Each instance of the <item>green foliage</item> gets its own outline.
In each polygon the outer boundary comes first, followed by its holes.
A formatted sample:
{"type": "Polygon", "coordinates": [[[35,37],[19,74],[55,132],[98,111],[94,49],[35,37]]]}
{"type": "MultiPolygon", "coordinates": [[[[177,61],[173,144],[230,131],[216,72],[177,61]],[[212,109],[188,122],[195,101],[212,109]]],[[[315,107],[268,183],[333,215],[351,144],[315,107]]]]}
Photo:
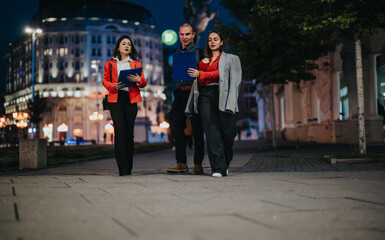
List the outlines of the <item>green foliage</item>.
{"type": "Polygon", "coordinates": [[[341,38],[346,38],[352,40],[358,39],[365,35],[374,33],[378,30],[376,29],[385,27],[385,0],[370,0],[372,1],[358,0],[349,1],[341,0],[321,0],[321,4],[325,7],[326,11],[318,12],[306,18],[301,27],[305,31],[310,31],[328,29],[333,29],[336,35],[337,35],[341,38]]]}
{"type": "Polygon", "coordinates": [[[309,80],[315,77],[309,72],[318,66],[312,61],[322,56],[335,49],[336,43],[335,39],[330,39],[331,32],[324,32],[321,37],[312,33],[303,31],[303,20],[314,11],[320,11],[322,7],[316,5],[314,0],[306,2],[295,0],[294,1],[274,0],[222,0],[221,3],[223,7],[231,10],[232,15],[240,25],[235,23],[231,25],[227,26],[222,25],[219,19],[216,23],[219,29],[225,36],[231,48],[230,50],[236,52],[241,58],[245,80],[255,78],[259,81],[267,83],[284,83],[291,81],[309,80]],[[328,39],[328,41],[321,41],[324,39],[328,39]]]}
{"type": "Polygon", "coordinates": [[[242,62],[243,73],[244,79],[256,79],[260,82],[269,83],[284,83],[291,81],[309,80],[315,78],[310,72],[318,66],[313,61],[334,50],[342,38],[352,38],[372,33],[385,23],[385,0],[374,0],[370,1],[358,0],[349,1],[341,0],[232,0],[221,0],[221,5],[230,11],[236,22],[225,26],[218,18],[215,25],[224,35],[232,51],[239,55],[242,62]]]}
{"type": "Polygon", "coordinates": [[[42,97],[41,97],[39,93],[38,93],[34,95],[34,100],[33,104],[31,99],[30,99],[27,104],[28,104],[28,108],[29,118],[30,122],[31,122],[37,125],[42,119],[41,115],[44,111],[47,105],[47,99],[42,97]]]}

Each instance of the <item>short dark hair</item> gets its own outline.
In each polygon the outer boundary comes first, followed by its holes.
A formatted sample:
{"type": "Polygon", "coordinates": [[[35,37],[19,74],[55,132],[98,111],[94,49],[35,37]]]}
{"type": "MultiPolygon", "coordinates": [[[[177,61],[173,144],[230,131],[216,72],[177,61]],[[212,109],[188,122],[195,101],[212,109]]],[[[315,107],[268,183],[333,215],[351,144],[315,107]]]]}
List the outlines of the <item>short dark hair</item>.
{"type": "Polygon", "coordinates": [[[191,28],[193,33],[195,33],[195,29],[194,28],[191,24],[186,22],[187,23],[184,23],[181,25],[180,26],[178,29],[178,30],[182,27],[190,27],[191,28]]]}
{"type": "Polygon", "coordinates": [[[130,37],[128,35],[124,35],[120,37],[117,42],[114,49],[113,56],[111,57],[116,57],[120,60],[122,60],[121,57],[121,53],[120,55],[119,48],[120,44],[123,39],[129,39],[131,43],[131,53],[130,51],[129,56],[132,58],[130,59],[137,60],[139,56],[139,55],[135,47],[134,48],[134,44],[130,37]]]}
{"type": "Polygon", "coordinates": [[[224,43],[222,44],[224,45],[220,46],[219,51],[222,52],[223,52],[223,51],[226,47],[226,42],[222,34],[218,31],[215,30],[210,32],[209,33],[206,41],[204,53],[204,57],[209,57],[212,53],[211,49],[209,47],[209,42],[208,44],[209,37],[211,33],[217,33],[220,38],[220,40],[224,43]]]}

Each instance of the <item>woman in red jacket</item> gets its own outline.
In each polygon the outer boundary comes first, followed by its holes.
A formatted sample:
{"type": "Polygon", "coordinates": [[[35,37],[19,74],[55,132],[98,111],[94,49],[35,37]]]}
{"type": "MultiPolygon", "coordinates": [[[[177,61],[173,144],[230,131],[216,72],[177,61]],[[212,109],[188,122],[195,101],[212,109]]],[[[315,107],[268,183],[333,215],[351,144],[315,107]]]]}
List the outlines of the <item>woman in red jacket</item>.
{"type": "Polygon", "coordinates": [[[111,116],[114,124],[115,142],[115,154],[120,176],[131,175],[134,146],[134,125],[138,109],[136,103],[142,101],[139,88],[144,88],[147,84],[142,71],[141,76],[137,75],[131,75],[126,78],[130,81],[136,83],[136,87],[127,87],[122,83],[117,81],[121,70],[132,69],[142,67],[142,64],[137,60],[138,54],[129,36],[125,35],[118,39],[113,54],[112,59],[105,63],[104,68],[103,85],[109,92],[108,102],[111,116]]]}

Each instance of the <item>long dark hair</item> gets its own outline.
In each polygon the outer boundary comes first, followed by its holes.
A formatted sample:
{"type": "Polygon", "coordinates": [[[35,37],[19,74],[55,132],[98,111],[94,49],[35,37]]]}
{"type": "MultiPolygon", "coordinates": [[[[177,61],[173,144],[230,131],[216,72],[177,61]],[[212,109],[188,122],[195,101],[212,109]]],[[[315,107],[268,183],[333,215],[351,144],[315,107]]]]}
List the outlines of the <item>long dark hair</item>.
{"type": "Polygon", "coordinates": [[[223,43],[224,44],[220,46],[219,51],[222,52],[223,52],[223,51],[226,47],[226,43],[224,38],[222,34],[218,31],[211,31],[208,35],[205,46],[204,55],[204,57],[210,57],[212,53],[212,51],[209,47],[209,37],[211,33],[217,33],[220,38],[220,39],[223,43]]]}
{"type": "Polygon", "coordinates": [[[120,44],[123,39],[129,39],[131,44],[131,53],[130,51],[129,55],[132,60],[137,60],[139,56],[139,55],[135,47],[133,42],[129,36],[127,35],[122,35],[118,40],[115,46],[113,54],[113,57],[117,57],[120,60],[122,60],[121,53],[120,55],[119,48],[120,44]]]}

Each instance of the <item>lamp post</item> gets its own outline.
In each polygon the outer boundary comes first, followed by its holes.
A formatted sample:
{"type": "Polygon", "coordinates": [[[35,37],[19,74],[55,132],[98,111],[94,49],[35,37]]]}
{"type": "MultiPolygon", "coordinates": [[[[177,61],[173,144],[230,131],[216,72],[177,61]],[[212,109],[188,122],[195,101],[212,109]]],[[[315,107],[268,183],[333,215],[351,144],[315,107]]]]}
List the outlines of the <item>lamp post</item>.
{"type": "Polygon", "coordinates": [[[89,119],[92,121],[96,121],[97,127],[97,142],[99,145],[99,121],[103,120],[103,116],[104,118],[103,114],[99,113],[96,111],[94,112],[93,113],[93,114],[89,116],[89,119]]]}
{"type": "Polygon", "coordinates": [[[99,113],[99,94],[98,90],[99,78],[99,68],[97,63],[95,62],[97,61],[92,61],[95,63],[92,63],[91,68],[93,68],[95,70],[96,74],[96,112],[92,113],[94,114],[90,116],[90,120],[96,120],[97,128],[97,144],[99,144],[99,121],[103,119],[103,115],[99,113]],[[95,119],[91,119],[91,116],[96,116],[95,119]]]}
{"type": "MultiPolygon", "coordinates": [[[[38,34],[42,33],[42,29],[38,28],[36,28],[26,27],[25,32],[31,34],[32,36],[32,57],[31,76],[31,85],[32,91],[31,102],[34,103],[34,79],[35,71],[34,67],[35,57],[35,46],[36,34],[38,34]]],[[[31,126],[32,132],[31,137],[33,140],[34,134],[34,123],[31,122],[31,126]]],[[[31,115],[33,115],[33,112],[31,112],[31,115]]]]}

